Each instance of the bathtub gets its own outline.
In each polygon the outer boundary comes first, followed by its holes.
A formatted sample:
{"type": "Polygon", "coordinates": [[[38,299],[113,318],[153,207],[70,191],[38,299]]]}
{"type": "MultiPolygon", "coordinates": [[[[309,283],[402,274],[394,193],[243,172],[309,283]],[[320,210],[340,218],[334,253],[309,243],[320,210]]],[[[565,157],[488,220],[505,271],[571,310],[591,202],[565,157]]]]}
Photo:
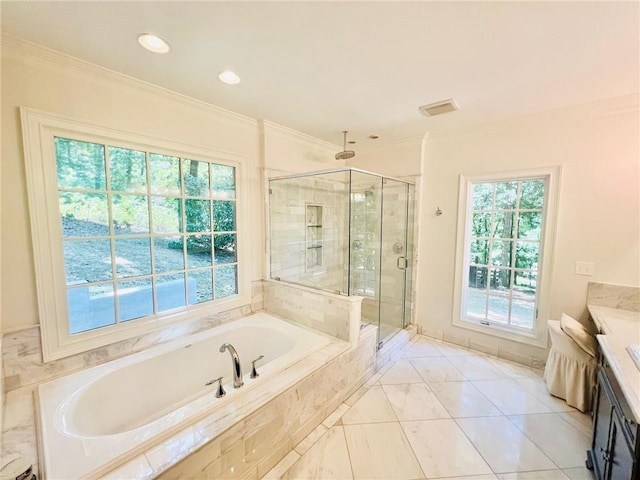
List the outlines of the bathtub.
{"type": "Polygon", "coordinates": [[[255,396],[257,392],[262,396],[272,380],[278,373],[325,346],[339,341],[275,318],[265,313],[259,313],[212,329],[175,340],[148,350],[42,384],[37,389],[41,454],[40,464],[45,477],[52,479],[81,479],[99,477],[127,459],[223,406],[230,406],[255,396]],[[225,342],[232,343],[241,359],[244,387],[233,389],[231,356],[228,352],[220,353],[219,348],[225,342]],[[217,384],[206,385],[210,380],[224,376],[223,383],[227,395],[216,399],[217,384]],[[260,376],[250,380],[251,361],[261,355],[265,358],[255,364],[260,376]]]}

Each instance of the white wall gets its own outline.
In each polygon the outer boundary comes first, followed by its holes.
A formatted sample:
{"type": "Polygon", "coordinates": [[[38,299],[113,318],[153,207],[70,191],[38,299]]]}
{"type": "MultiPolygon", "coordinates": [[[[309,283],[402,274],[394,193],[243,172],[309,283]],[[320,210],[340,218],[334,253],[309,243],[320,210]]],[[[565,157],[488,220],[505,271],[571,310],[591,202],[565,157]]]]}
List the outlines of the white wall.
{"type": "Polygon", "coordinates": [[[386,142],[381,141],[380,145],[374,144],[359,148],[355,148],[356,156],[347,161],[347,165],[392,177],[403,177],[416,176],[421,173],[421,164],[423,136],[414,136],[386,142]]]}
{"type": "MultiPolygon", "coordinates": [[[[55,52],[16,40],[10,37],[3,37],[2,55],[2,161],[0,168],[2,175],[2,203],[5,207],[2,212],[2,283],[1,328],[5,332],[38,324],[34,271],[19,113],[18,106],[25,106],[65,115],[98,125],[211,149],[229,151],[243,155],[247,160],[247,167],[249,202],[257,206],[261,201],[261,174],[259,160],[259,134],[256,121],[167,91],[55,52]]],[[[261,279],[262,250],[259,242],[252,242],[250,262],[252,266],[251,279],[261,279]]],[[[250,222],[250,236],[260,238],[263,229],[261,216],[258,221],[250,222]]]]}
{"type": "Polygon", "coordinates": [[[640,162],[638,98],[634,96],[514,119],[463,131],[431,134],[425,143],[422,199],[418,310],[418,323],[429,330],[443,332],[512,350],[516,348],[524,354],[545,359],[546,353],[539,349],[452,327],[452,311],[458,189],[458,175],[517,170],[532,167],[560,165],[562,169],[555,256],[552,272],[551,316],[556,319],[564,312],[586,321],[587,281],[596,281],[640,286],[640,162]],[[574,275],[574,263],[579,260],[595,262],[595,272],[592,277],[574,275]],[[444,211],[442,217],[434,214],[438,206],[444,211]]]}

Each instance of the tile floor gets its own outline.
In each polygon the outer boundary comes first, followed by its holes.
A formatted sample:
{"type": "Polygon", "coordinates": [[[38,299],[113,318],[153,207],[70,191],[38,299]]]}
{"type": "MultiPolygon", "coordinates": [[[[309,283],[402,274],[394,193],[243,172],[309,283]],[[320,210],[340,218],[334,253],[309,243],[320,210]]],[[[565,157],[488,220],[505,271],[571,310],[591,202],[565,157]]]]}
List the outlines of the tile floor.
{"type": "Polygon", "coordinates": [[[394,361],[390,362],[289,453],[264,479],[463,479],[468,480],[509,479],[593,479],[592,474],[584,467],[585,453],[590,443],[590,418],[546,393],[542,372],[418,335],[394,361]]]}

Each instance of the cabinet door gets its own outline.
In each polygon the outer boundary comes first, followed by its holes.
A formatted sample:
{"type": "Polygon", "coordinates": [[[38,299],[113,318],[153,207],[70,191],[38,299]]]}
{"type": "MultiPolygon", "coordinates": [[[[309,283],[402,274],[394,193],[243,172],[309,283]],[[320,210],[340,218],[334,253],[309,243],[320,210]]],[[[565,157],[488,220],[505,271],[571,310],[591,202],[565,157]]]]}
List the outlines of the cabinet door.
{"type": "Polygon", "coordinates": [[[633,458],[632,453],[622,430],[622,423],[615,409],[612,415],[610,443],[609,445],[610,465],[610,474],[608,478],[615,479],[631,479],[633,464],[633,458]]]}
{"type": "Polygon", "coordinates": [[[597,387],[597,392],[596,396],[597,400],[594,420],[595,424],[594,429],[594,434],[592,446],[592,456],[594,472],[597,479],[603,479],[608,478],[607,473],[609,455],[608,444],[611,418],[613,409],[612,404],[602,383],[601,378],[599,378],[600,381],[597,387]]]}

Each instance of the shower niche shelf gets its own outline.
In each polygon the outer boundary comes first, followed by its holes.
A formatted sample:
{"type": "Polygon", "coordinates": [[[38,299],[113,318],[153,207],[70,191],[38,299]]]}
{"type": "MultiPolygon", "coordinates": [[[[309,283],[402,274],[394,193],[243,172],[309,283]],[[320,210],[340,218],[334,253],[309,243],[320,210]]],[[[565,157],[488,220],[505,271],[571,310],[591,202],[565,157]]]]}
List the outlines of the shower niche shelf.
{"type": "Polygon", "coordinates": [[[305,217],[306,231],[306,271],[312,271],[321,269],[323,265],[323,206],[315,204],[306,204],[306,213],[305,217]]]}

